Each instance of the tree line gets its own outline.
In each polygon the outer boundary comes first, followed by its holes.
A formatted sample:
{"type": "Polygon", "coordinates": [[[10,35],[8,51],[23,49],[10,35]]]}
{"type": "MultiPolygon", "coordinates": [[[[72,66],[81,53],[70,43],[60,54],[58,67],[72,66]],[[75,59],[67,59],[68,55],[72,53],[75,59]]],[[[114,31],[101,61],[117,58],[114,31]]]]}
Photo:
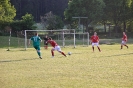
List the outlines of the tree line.
{"type": "Polygon", "coordinates": [[[129,31],[129,32],[133,31],[133,0],[69,0],[68,7],[65,11],[64,13],[65,17],[68,20],[66,21],[72,22],[72,17],[88,17],[88,19],[87,20],[83,19],[82,18],[83,22],[86,21],[84,24],[86,25],[86,29],[88,29],[88,25],[100,23],[104,25],[105,26],[104,28],[106,33],[106,26],[111,25],[112,25],[114,26],[114,30],[116,33],[120,31],[129,31]]]}
{"type": "Polygon", "coordinates": [[[20,18],[26,14],[24,13],[28,13],[33,15],[35,21],[38,22],[40,21],[40,16],[42,16],[46,13],[50,12],[51,11],[55,14],[62,17],[64,16],[63,14],[65,9],[67,6],[68,0],[10,0],[11,4],[14,5],[15,9],[16,7],[16,15],[15,19],[22,19],[20,18]]]}
{"type": "Polygon", "coordinates": [[[27,29],[36,29],[36,27],[32,25],[37,22],[41,22],[46,21],[45,24],[46,22],[48,26],[46,28],[50,29],[48,30],[54,29],[58,29],[63,27],[63,25],[68,24],[69,24],[68,28],[78,28],[79,24],[79,20],[77,19],[73,19],[73,17],[87,17],[87,19],[80,19],[80,23],[85,25],[86,29],[86,31],[90,29],[88,25],[99,24],[100,24],[104,25],[105,33],[106,31],[106,26],[113,26],[116,33],[120,31],[126,31],[130,32],[133,31],[133,0],[0,0],[0,30],[1,30],[8,26],[12,28],[15,31],[19,31],[27,29]],[[46,15],[50,13],[51,11],[53,15],[53,17],[52,18],[42,19],[44,20],[40,19],[46,17],[50,17],[46,15]],[[55,20],[52,22],[53,18],[55,20]]]}

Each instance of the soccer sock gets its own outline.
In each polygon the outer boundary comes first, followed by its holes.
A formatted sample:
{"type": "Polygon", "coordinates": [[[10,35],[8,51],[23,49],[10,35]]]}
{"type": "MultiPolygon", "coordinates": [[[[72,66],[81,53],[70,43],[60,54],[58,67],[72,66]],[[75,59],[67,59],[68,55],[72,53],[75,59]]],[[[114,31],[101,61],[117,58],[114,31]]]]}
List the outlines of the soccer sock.
{"type": "Polygon", "coordinates": [[[62,55],[67,56],[63,53],[65,52],[61,52],[62,55]]]}
{"type": "Polygon", "coordinates": [[[52,56],[54,56],[54,53],[51,49],[52,56]]]}
{"type": "Polygon", "coordinates": [[[92,46],[93,52],[94,50],[94,46],[92,46]]]}
{"type": "Polygon", "coordinates": [[[121,45],[121,50],[123,47],[123,45],[121,45]]]}
{"type": "Polygon", "coordinates": [[[47,49],[47,46],[45,46],[45,49],[47,49]]]}
{"type": "Polygon", "coordinates": [[[41,52],[39,51],[37,51],[37,53],[40,57],[41,56],[41,52]]]}
{"type": "Polygon", "coordinates": [[[128,46],[127,45],[123,45],[126,46],[128,49],[128,46]]]}
{"type": "Polygon", "coordinates": [[[100,47],[97,46],[98,49],[101,53],[100,47]]]}

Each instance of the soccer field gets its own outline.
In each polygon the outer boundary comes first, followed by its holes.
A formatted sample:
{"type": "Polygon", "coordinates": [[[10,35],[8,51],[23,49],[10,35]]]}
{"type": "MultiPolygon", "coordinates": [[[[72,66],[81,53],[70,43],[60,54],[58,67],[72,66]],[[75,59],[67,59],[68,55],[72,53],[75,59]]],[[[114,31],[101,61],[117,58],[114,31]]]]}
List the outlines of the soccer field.
{"type": "Polygon", "coordinates": [[[5,51],[8,49],[1,48],[0,51],[0,88],[132,88],[133,86],[133,46],[131,43],[128,50],[125,46],[122,51],[121,49],[120,51],[120,45],[100,45],[102,52],[99,52],[97,48],[95,46],[95,52],[92,52],[92,50],[91,46],[87,47],[81,47],[77,46],[77,48],[62,48],[62,51],[66,53],[71,52],[72,52],[72,55],[65,57],[56,51],[55,52],[55,57],[51,59],[51,48],[50,46],[48,50],[43,49],[43,47],[41,48],[42,56],[43,59],[39,59],[37,55],[35,50],[32,48],[27,49],[27,51],[24,51],[20,49],[11,49],[11,51],[5,51]]]}

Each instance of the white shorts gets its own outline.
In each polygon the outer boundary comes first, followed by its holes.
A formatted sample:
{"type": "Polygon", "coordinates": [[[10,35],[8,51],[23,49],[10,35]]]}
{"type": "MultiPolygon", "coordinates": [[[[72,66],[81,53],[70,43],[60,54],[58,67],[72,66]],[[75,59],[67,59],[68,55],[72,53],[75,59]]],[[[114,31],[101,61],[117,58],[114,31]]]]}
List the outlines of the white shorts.
{"type": "Polygon", "coordinates": [[[121,44],[126,44],[126,41],[122,41],[121,44]]]}
{"type": "Polygon", "coordinates": [[[92,43],[92,46],[97,45],[95,46],[99,46],[99,43],[92,43]]]}
{"type": "Polygon", "coordinates": [[[51,50],[54,50],[61,51],[61,50],[60,46],[56,46],[51,50]]]}

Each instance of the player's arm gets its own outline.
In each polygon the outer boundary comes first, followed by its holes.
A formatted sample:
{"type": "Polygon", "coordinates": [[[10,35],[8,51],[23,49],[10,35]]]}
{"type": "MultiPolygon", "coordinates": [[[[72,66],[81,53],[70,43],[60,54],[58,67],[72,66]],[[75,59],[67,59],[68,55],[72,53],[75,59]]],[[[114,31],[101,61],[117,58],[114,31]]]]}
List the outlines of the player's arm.
{"type": "Polygon", "coordinates": [[[42,39],[39,37],[40,42],[42,42],[42,39]]]}
{"type": "Polygon", "coordinates": [[[99,44],[99,37],[97,35],[97,41],[99,44]]]}
{"type": "Polygon", "coordinates": [[[90,39],[90,45],[92,42],[92,36],[90,39]]]}
{"type": "Polygon", "coordinates": [[[47,43],[49,43],[49,40],[47,40],[47,43]]]}

